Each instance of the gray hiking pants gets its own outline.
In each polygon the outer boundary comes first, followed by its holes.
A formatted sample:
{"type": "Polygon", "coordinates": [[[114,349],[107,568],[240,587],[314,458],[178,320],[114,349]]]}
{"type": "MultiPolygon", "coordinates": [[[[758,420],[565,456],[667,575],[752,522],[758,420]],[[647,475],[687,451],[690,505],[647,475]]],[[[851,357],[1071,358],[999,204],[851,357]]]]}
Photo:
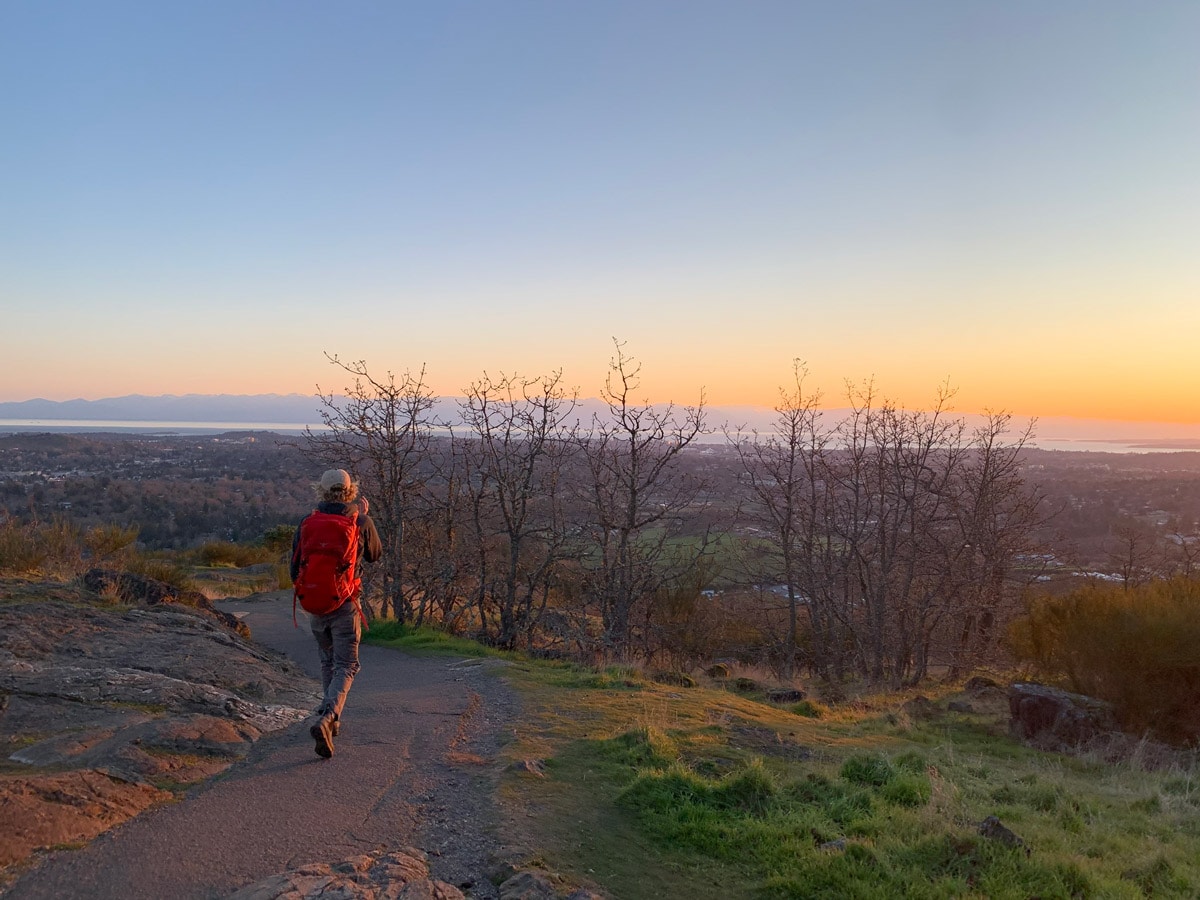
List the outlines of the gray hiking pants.
{"type": "Polygon", "coordinates": [[[311,629],[318,646],[321,664],[323,696],[320,712],[333,712],[339,719],[354,677],[360,671],[359,648],[361,625],[356,603],[348,601],[336,610],[323,616],[310,616],[311,629]]]}

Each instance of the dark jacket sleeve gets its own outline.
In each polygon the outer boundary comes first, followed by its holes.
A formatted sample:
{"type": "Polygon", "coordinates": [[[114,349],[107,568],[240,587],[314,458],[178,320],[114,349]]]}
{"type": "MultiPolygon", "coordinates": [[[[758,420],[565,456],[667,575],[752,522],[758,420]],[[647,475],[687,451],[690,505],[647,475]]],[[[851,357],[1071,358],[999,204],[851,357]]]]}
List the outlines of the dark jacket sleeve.
{"type": "Polygon", "coordinates": [[[358,520],[359,525],[360,557],[369,562],[375,562],[381,558],[383,551],[382,543],[373,520],[367,515],[359,515],[358,520]]]}
{"type": "Polygon", "coordinates": [[[290,576],[292,581],[295,582],[299,573],[299,551],[301,527],[303,523],[302,521],[300,526],[297,527],[294,534],[293,542],[290,560],[290,576]]]}

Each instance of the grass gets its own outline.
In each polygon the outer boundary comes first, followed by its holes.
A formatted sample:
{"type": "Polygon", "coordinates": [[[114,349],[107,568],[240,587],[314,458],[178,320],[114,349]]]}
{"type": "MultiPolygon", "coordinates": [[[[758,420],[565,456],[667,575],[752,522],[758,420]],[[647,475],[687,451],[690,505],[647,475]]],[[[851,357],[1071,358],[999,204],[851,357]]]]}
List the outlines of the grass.
{"type": "Polygon", "coordinates": [[[418,627],[393,619],[372,619],[363,637],[366,642],[418,654],[437,654],[478,658],[483,657],[503,657],[512,655],[483,646],[477,642],[462,638],[426,626],[418,627]]]}
{"type": "Polygon", "coordinates": [[[905,695],[866,697],[842,706],[789,709],[706,684],[686,691],[653,682],[629,667],[601,670],[515,658],[503,672],[521,694],[522,719],[509,725],[505,760],[542,759],[547,777],[506,773],[498,795],[507,813],[505,828],[546,865],[578,883],[593,883],[614,900],[684,896],[691,898],[1077,898],[1193,897],[1200,894],[1200,777],[1193,771],[1146,772],[1131,764],[1113,765],[1034,751],[1007,737],[1006,722],[997,712],[947,713],[951,687],[932,695],[939,713],[917,722],[900,712],[905,695]],[[1023,839],[1025,846],[1012,847],[980,835],[979,824],[993,814],[1023,839]]]}
{"type": "Polygon", "coordinates": [[[292,584],[287,567],[281,564],[276,566],[274,571],[263,573],[250,573],[225,566],[193,566],[190,570],[192,583],[210,600],[244,597],[254,594],[290,588],[292,584]]]}

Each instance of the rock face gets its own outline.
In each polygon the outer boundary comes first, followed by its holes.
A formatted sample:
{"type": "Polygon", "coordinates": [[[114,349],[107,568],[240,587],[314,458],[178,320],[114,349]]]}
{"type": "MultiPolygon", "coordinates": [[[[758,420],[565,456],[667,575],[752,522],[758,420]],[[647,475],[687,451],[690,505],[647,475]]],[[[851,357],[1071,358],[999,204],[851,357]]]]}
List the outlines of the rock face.
{"type": "MultiPolygon", "coordinates": [[[[419,849],[407,847],[389,852],[380,851],[331,864],[313,863],[303,865],[245,887],[230,896],[229,900],[404,900],[466,900],[460,888],[431,877],[426,854],[419,849]]],[[[559,891],[545,874],[527,870],[513,873],[500,884],[498,890],[500,900],[602,900],[602,895],[586,889],[559,891]]]]}
{"type": "Polygon", "coordinates": [[[0,866],[18,862],[38,848],[86,841],[151,805],[174,796],[171,792],[216,774],[246,754],[255,739],[303,719],[318,703],[318,686],[287,658],[252,644],[222,623],[223,617],[169,602],[131,609],[116,605],[84,588],[0,580],[0,758],[6,759],[0,780],[0,866]]]}
{"type": "Polygon", "coordinates": [[[1038,684],[1016,683],[1009,687],[1010,730],[1018,738],[1033,742],[1046,749],[1069,749],[1116,731],[1117,725],[1111,705],[1097,699],[1038,684]]]}
{"type": "Polygon", "coordinates": [[[465,896],[457,887],[431,878],[425,854],[416,848],[404,848],[393,852],[366,855],[332,864],[316,863],[300,866],[288,872],[273,876],[237,891],[228,900],[314,900],[334,898],[358,898],[365,900],[460,900],[465,896]]]}
{"type": "Polygon", "coordinates": [[[93,568],[84,574],[82,581],[85,589],[98,595],[115,597],[125,603],[151,606],[167,603],[174,603],[190,607],[209,617],[246,638],[250,637],[249,629],[235,617],[214,607],[202,593],[195,591],[180,590],[164,582],[135,573],[99,568],[93,568]]]}
{"type": "Polygon", "coordinates": [[[68,845],[89,840],[111,827],[170,797],[170,793],[146,784],[133,784],[96,771],[76,771],[56,774],[0,778],[0,867],[12,865],[29,857],[36,849],[68,845]]]}

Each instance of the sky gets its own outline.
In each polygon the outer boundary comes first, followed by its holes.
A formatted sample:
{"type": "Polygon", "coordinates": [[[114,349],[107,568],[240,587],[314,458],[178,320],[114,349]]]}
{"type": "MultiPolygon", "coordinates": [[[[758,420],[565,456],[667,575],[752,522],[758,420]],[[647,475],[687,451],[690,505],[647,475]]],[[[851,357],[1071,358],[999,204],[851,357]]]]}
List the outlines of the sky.
{"type": "Polygon", "coordinates": [[[878,392],[910,408],[926,407],[949,382],[956,410],[1198,424],[1200,416],[1200,3],[1015,0],[844,2],[737,0],[487,0],[483,2],[51,2],[0,1],[0,401],[197,393],[309,393],[346,384],[325,354],[365,361],[374,373],[422,369],[435,393],[455,396],[485,372],[537,376],[556,370],[584,396],[597,396],[617,339],[641,364],[645,400],[770,406],[800,358],[830,407],[844,405],[844,384],[873,379],[878,392]]]}

